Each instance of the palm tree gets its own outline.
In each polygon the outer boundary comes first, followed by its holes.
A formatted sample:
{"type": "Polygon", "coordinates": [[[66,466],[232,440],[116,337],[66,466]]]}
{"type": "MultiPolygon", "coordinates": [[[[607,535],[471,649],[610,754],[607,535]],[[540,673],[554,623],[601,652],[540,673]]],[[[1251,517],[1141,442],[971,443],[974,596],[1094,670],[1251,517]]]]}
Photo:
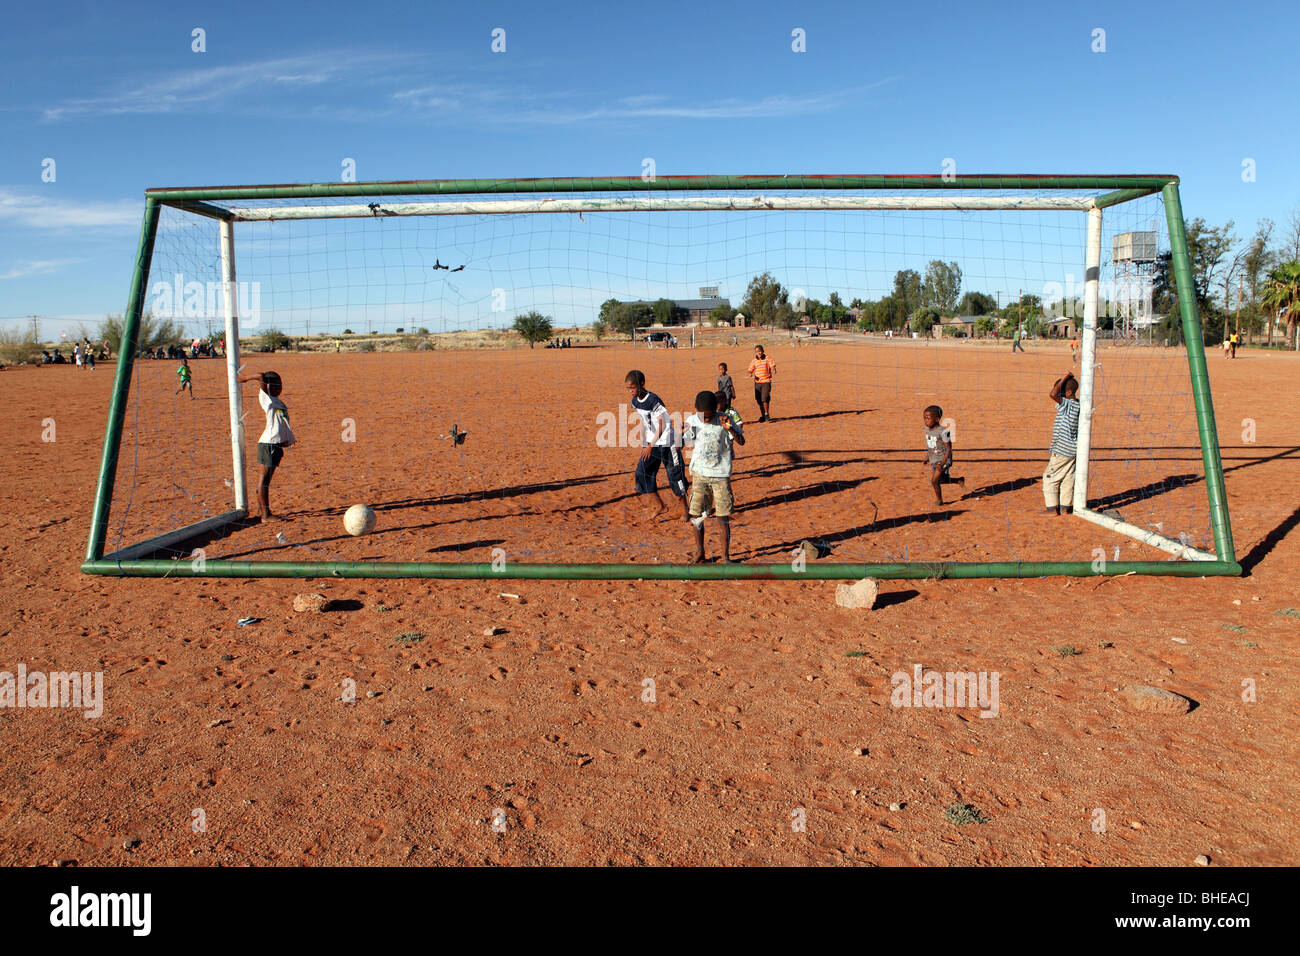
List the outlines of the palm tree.
{"type": "Polygon", "coordinates": [[[1262,301],[1265,307],[1275,311],[1277,319],[1270,319],[1270,339],[1272,328],[1272,322],[1285,317],[1286,325],[1286,337],[1288,344],[1295,340],[1295,328],[1300,319],[1300,261],[1293,260],[1282,264],[1271,270],[1265,283],[1262,301]]]}

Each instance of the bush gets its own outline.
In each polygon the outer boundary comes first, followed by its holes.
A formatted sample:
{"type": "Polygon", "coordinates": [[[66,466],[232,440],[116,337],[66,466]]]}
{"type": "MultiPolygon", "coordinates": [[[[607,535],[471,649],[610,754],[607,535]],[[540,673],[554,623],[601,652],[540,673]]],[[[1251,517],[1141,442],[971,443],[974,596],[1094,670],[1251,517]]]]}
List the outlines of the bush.
{"type": "Polygon", "coordinates": [[[361,343],[359,350],[363,352],[375,352],[375,344],[372,342],[366,341],[361,343]]]}
{"type": "Polygon", "coordinates": [[[423,335],[429,335],[429,329],[425,327],[419,327],[418,334],[423,335]]]}
{"type": "Polygon", "coordinates": [[[348,328],[344,330],[343,334],[346,335],[351,335],[355,334],[352,329],[348,328]]]}
{"type": "MultiPolygon", "coordinates": [[[[156,319],[147,311],[141,317],[137,334],[137,349],[156,348],[174,344],[184,338],[184,328],[169,319],[156,319]]],[[[120,350],[124,324],[122,315],[108,315],[100,327],[97,337],[106,342],[111,351],[116,355],[120,350]]]]}
{"type": "Polygon", "coordinates": [[[398,334],[402,334],[404,331],[404,327],[399,327],[394,330],[398,334]]]}
{"type": "Polygon", "coordinates": [[[289,337],[279,330],[271,327],[260,335],[261,345],[271,350],[285,350],[290,348],[291,344],[289,337]]]}
{"type": "Polygon", "coordinates": [[[35,332],[29,328],[24,331],[4,329],[0,331],[0,362],[6,365],[40,361],[41,343],[35,332]]]}
{"type": "Polygon", "coordinates": [[[951,325],[942,327],[942,336],[949,338],[958,338],[965,337],[965,330],[963,326],[951,325]]]}

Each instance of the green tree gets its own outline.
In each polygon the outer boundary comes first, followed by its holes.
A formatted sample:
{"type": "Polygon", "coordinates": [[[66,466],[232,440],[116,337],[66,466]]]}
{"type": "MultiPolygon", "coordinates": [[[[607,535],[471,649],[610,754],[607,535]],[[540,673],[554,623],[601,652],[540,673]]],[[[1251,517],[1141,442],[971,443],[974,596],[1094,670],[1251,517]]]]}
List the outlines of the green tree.
{"type": "Polygon", "coordinates": [[[987,336],[992,332],[996,320],[994,316],[987,314],[981,314],[976,319],[974,326],[974,333],[976,337],[983,337],[987,336]]]}
{"type": "Polygon", "coordinates": [[[897,307],[897,315],[891,314],[891,327],[896,328],[900,326],[892,324],[896,317],[900,322],[922,305],[922,280],[920,274],[910,269],[897,271],[894,278],[894,284],[891,299],[897,307]]]}
{"type": "Polygon", "coordinates": [[[828,301],[831,308],[836,309],[844,308],[842,300],[838,293],[839,292],[831,291],[828,301]]]}
{"type": "MultiPolygon", "coordinates": [[[[1258,221],[1255,235],[1248,244],[1243,259],[1243,276],[1248,296],[1248,328],[1253,331],[1260,316],[1259,309],[1259,296],[1263,289],[1264,281],[1273,264],[1275,253],[1269,246],[1275,225],[1271,219],[1264,218],[1258,221]]],[[[1271,343],[1272,325],[1270,321],[1268,329],[1271,343]]]]}
{"type": "Polygon", "coordinates": [[[1210,227],[1203,218],[1197,217],[1185,226],[1187,243],[1198,307],[1205,317],[1217,317],[1218,311],[1210,296],[1224,260],[1237,240],[1232,233],[1234,223],[1231,219],[1223,227],[1210,227]]]}
{"type": "Polygon", "coordinates": [[[909,319],[910,330],[924,338],[930,336],[933,326],[940,321],[941,317],[937,310],[930,308],[921,308],[912,313],[909,319]]]}
{"type": "Polygon", "coordinates": [[[983,293],[974,291],[967,291],[962,297],[956,309],[956,314],[962,316],[984,316],[997,312],[997,303],[994,298],[983,293]]]}
{"type": "Polygon", "coordinates": [[[733,320],[733,310],[729,304],[720,304],[711,310],[708,317],[711,322],[716,325],[731,325],[733,320]]]}
{"type": "Polygon", "coordinates": [[[1294,344],[1300,349],[1300,341],[1296,337],[1296,327],[1300,319],[1300,261],[1291,261],[1280,264],[1270,271],[1261,298],[1265,307],[1274,311],[1277,319],[1286,321],[1286,342],[1288,346],[1294,344]]]}
{"type": "Polygon", "coordinates": [[[515,318],[512,328],[517,333],[533,348],[537,342],[548,341],[553,335],[552,319],[534,310],[519,315],[515,318]]]}
{"type": "Polygon", "coordinates": [[[666,326],[677,324],[679,317],[683,311],[676,304],[672,299],[660,298],[651,303],[650,309],[657,323],[666,326]]]}
{"type": "Polygon", "coordinates": [[[741,311],[750,318],[755,327],[765,325],[775,328],[783,315],[779,315],[782,305],[791,312],[788,293],[775,279],[770,272],[765,272],[750,281],[747,287],[741,311]]]}
{"type": "Polygon", "coordinates": [[[925,306],[939,311],[943,315],[950,316],[954,314],[960,292],[962,277],[961,269],[955,261],[945,263],[940,260],[931,260],[927,266],[922,289],[922,301],[925,306]]]}

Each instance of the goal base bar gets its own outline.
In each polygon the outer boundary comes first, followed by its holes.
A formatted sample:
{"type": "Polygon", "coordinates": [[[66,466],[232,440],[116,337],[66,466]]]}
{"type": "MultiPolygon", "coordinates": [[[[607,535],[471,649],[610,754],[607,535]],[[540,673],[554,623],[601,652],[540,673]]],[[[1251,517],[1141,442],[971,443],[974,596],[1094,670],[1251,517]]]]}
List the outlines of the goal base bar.
{"type": "Polygon", "coordinates": [[[162,560],[87,561],[81,565],[82,573],[121,576],[159,577],[286,578],[417,578],[479,580],[854,580],[864,578],[899,579],[1035,578],[1049,576],[1106,577],[1132,574],[1175,577],[1240,576],[1243,568],[1236,561],[1036,562],[964,562],[808,565],[799,570],[789,564],[676,565],[594,564],[508,564],[499,571],[491,564],[459,564],[408,562],[249,562],[207,560],[199,570],[187,557],[176,561],[162,560]]]}
{"type": "Polygon", "coordinates": [[[221,515],[215,516],[118,550],[104,556],[100,561],[121,564],[136,562],[148,555],[164,550],[178,550],[180,545],[190,539],[221,530],[229,526],[241,523],[249,516],[245,509],[237,509],[221,515]]]}
{"type": "Polygon", "coordinates": [[[1169,552],[1176,558],[1198,562],[1213,562],[1219,560],[1215,554],[1194,548],[1179,541],[1087,508],[1074,508],[1074,515],[1108,529],[1123,534],[1136,540],[1140,543],[1169,552]]]}

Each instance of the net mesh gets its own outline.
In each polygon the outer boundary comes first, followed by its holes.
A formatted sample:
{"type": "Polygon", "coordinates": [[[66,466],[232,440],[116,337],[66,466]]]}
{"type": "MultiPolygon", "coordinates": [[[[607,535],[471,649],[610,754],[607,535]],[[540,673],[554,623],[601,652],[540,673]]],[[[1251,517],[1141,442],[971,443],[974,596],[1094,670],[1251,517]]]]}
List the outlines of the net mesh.
{"type": "MultiPolygon", "coordinates": [[[[271,509],[286,519],[198,541],[210,559],[368,561],[681,562],[691,549],[691,532],[660,471],[656,481],[669,515],[652,521],[632,479],[641,440],[622,379],[639,368],[678,424],[692,413],[697,392],[715,388],[720,361],[729,365],[747,441],[735,450],[731,554],[743,560],[786,562],[804,539],[836,561],[999,561],[1161,559],[1168,555],[1086,522],[1044,515],[1041,483],[1056,408],[1047,393],[1056,377],[1080,370],[1059,317],[1081,316],[1087,216],[1077,211],[981,210],[602,211],[556,214],[393,216],[241,222],[234,225],[244,370],[279,372],[296,441],[270,484],[271,509]],[[611,331],[597,343],[589,327],[607,300],[651,302],[665,297],[682,303],[676,350],[611,331]],[[747,287],[765,273],[784,287],[794,325],[834,315],[842,324],[821,330],[715,325],[708,316],[747,311],[747,287]],[[939,404],[954,441],[953,477],[940,507],[928,482],[922,410],[939,404]],[[775,361],[770,422],[759,422],[747,371],[756,343],[775,361]],[[574,348],[527,347],[508,328],[518,314],[540,312],[574,348]],[[352,503],[369,503],[380,516],[376,531],[358,539],[345,534],[339,516],[352,503]],[[961,317],[955,307],[968,291],[987,295],[1001,315],[961,317]],[[940,314],[938,336],[913,332],[908,318],[921,305],[940,314]],[[935,261],[961,269],[956,292],[925,281],[935,261]],[[1023,354],[1009,340],[1017,323],[1026,330],[1023,354]],[[818,313],[835,292],[844,312],[818,313]]],[[[1158,327],[1115,338],[1108,329],[1119,309],[1111,240],[1124,232],[1156,232],[1159,251],[1168,249],[1163,205],[1152,196],[1106,210],[1089,496],[1093,508],[1212,551],[1195,414],[1184,350],[1163,347],[1158,327]]],[[[178,392],[177,361],[138,361],[133,376],[111,517],[109,551],[232,509],[233,488],[225,362],[193,357],[194,397],[178,392]]],[[[154,249],[146,307],[184,327],[184,343],[223,332],[217,222],[164,205],[154,249]]],[[[258,485],[257,441],[265,422],[254,385],[242,386],[250,498],[258,485]]],[[[311,205],[392,203],[391,197],[310,200],[311,205]]],[[[706,522],[710,553],[716,553],[716,525],[706,522]]]]}

